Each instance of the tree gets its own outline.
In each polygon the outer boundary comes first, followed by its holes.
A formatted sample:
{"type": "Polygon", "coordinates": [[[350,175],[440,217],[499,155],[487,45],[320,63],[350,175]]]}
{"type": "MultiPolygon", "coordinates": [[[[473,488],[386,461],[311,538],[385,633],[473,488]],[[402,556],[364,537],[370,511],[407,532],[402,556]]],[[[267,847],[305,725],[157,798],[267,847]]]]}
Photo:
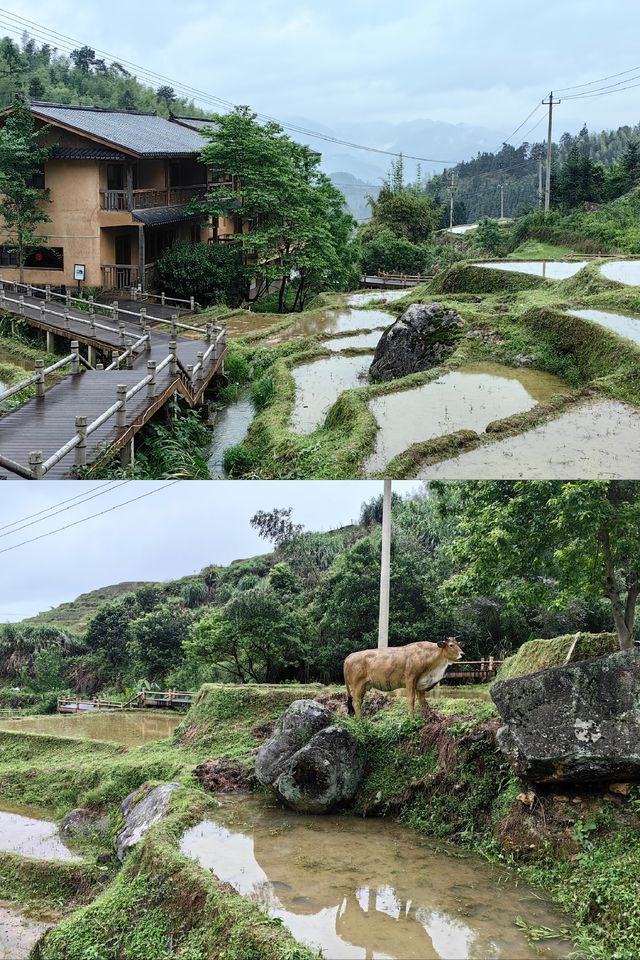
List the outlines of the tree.
{"type": "Polygon", "coordinates": [[[247,280],[239,250],[220,244],[198,243],[194,244],[182,243],[174,246],[164,253],[158,262],[157,267],[160,280],[165,290],[175,296],[183,298],[194,296],[197,302],[204,306],[221,302],[234,308],[240,305],[247,291],[247,280]]]}
{"type": "Polygon", "coordinates": [[[140,675],[144,675],[157,682],[162,681],[167,673],[176,667],[182,656],[182,644],[188,634],[193,618],[191,612],[185,609],[179,599],[171,598],[131,622],[130,629],[130,639],[127,646],[128,671],[140,675]]]}
{"type": "Polygon", "coordinates": [[[175,103],[178,99],[173,87],[166,85],[161,85],[156,92],[156,96],[163,101],[169,106],[175,103]]]}
{"type": "Polygon", "coordinates": [[[250,519],[251,526],[256,529],[261,537],[272,542],[278,547],[298,537],[302,534],[304,527],[291,521],[292,508],[274,508],[271,512],[259,511],[250,519]]]}
{"type": "Polygon", "coordinates": [[[33,185],[35,179],[49,155],[52,147],[41,146],[40,139],[43,131],[35,129],[32,113],[23,99],[16,99],[4,125],[0,130],[0,217],[3,222],[6,246],[16,251],[20,282],[24,282],[24,270],[26,258],[33,247],[46,245],[47,237],[40,235],[36,229],[40,224],[52,222],[42,205],[50,200],[48,190],[33,185]]]}
{"type": "Polygon", "coordinates": [[[559,608],[578,597],[589,598],[607,597],[621,649],[630,649],[633,643],[636,605],[640,586],[640,482],[614,480],[586,482],[472,481],[456,488],[434,483],[442,510],[455,518],[457,533],[451,549],[459,570],[449,581],[448,590],[458,598],[468,597],[472,592],[491,593],[516,604],[527,602],[547,603],[559,608]]]}
{"type": "Polygon", "coordinates": [[[95,50],[88,46],[84,46],[72,51],[69,56],[74,65],[82,72],[88,74],[95,61],[95,50]]]}

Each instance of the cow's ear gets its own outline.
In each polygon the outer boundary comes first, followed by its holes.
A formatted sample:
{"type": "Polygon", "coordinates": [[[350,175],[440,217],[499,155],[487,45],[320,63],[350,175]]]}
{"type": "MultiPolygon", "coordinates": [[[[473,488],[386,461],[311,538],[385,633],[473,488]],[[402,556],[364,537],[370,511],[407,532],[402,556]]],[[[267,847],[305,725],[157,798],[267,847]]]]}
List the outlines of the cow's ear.
{"type": "Polygon", "coordinates": [[[445,640],[441,640],[437,642],[437,645],[442,648],[446,646],[446,642],[445,640]]]}

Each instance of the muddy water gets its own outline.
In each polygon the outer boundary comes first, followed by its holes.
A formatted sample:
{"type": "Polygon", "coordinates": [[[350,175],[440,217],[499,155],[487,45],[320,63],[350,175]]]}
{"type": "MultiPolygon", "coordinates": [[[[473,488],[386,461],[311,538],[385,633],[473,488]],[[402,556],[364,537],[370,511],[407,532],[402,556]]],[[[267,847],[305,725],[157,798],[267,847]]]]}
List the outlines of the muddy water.
{"type": "Polygon", "coordinates": [[[569,955],[570,943],[552,939],[533,949],[513,921],[522,916],[529,924],[557,929],[565,925],[565,920],[525,887],[515,886],[505,873],[438,841],[437,848],[405,828],[388,821],[335,816],[309,817],[286,812],[252,798],[224,799],[215,816],[185,833],[181,850],[242,893],[256,899],[273,916],[279,917],[298,940],[320,949],[329,960],[430,960],[436,958],[485,960],[489,958],[563,958],[569,955]]]}
{"type": "Polygon", "coordinates": [[[181,718],[179,714],[147,712],[96,712],[81,714],[29,717],[24,719],[0,720],[0,730],[46,734],[50,736],[76,737],[86,739],[111,741],[130,747],[136,747],[153,740],[171,737],[181,718]]]}
{"type": "Polygon", "coordinates": [[[360,330],[369,330],[387,327],[394,321],[395,317],[382,310],[362,310],[345,308],[347,309],[328,310],[322,316],[306,317],[300,319],[287,333],[294,336],[306,336],[327,335],[360,330]]]}
{"type": "Polygon", "coordinates": [[[296,393],[291,423],[291,431],[298,433],[310,433],[323,422],[328,411],[341,393],[348,389],[364,385],[373,354],[364,354],[350,357],[337,355],[294,367],[291,371],[295,381],[296,393]]]}
{"type": "Polygon", "coordinates": [[[53,915],[41,914],[35,917],[26,914],[24,910],[16,905],[5,901],[0,901],[0,960],[27,960],[32,949],[38,941],[54,924],[53,915]]]}
{"type": "Polygon", "coordinates": [[[213,479],[227,477],[223,463],[225,454],[227,450],[243,441],[247,435],[251,423],[255,415],[255,409],[248,393],[241,395],[237,401],[218,411],[213,428],[212,440],[208,455],[208,468],[213,479]]]}
{"type": "Polygon", "coordinates": [[[474,266],[490,269],[497,269],[515,272],[520,272],[544,277],[548,279],[561,280],[574,276],[580,270],[587,265],[587,261],[579,262],[539,261],[504,261],[506,262],[476,263],[474,266]]]}
{"type": "Polygon", "coordinates": [[[369,406],[379,425],[374,452],[365,465],[365,472],[370,473],[380,471],[395,456],[417,442],[431,439],[465,429],[483,431],[490,422],[530,409],[567,389],[561,380],[544,372],[522,368],[511,368],[495,363],[487,362],[468,366],[461,370],[448,373],[434,381],[420,387],[377,398],[371,401],[369,406]]]}
{"type": "Polygon", "coordinates": [[[417,476],[422,479],[515,479],[519,478],[536,479],[598,479],[637,478],[640,474],[640,413],[630,406],[613,401],[603,400],[585,405],[520,435],[485,445],[451,459],[419,469],[417,476]]]}
{"type": "Polygon", "coordinates": [[[368,333],[357,334],[353,336],[339,337],[323,341],[323,345],[334,352],[343,351],[347,349],[370,349],[375,348],[382,335],[383,329],[372,331],[368,333]]]}
{"type": "Polygon", "coordinates": [[[61,841],[56,823],[33,815],[41,811],[35,811],[30,808],[18,807],[2,803],[0,807],[0,850],[4,852],[17,853],[24,856],[44,860],[78,861],[82,859],[70,851],[61,841]]]}
{"type": "Polygon", "coordinates": [[[589,320],[607,328],[640,345],[640,318],[617,314],[612,312],[592,309],[579,309],[567,311],[570,315],[589,320]]]}
{"type": "Polygon", "coordinates": [[[601,266],[600,271],[606,278],[628,285],[632,285],[636,286],[640,285],[640,261],[612,261],[601,266]]]}
{"type": "Polygon", "coordinates": [[[400,290],[387,290],[354,294],[349,296],[347,302],[351,306],[363,306],[375,302],[391,302],[399,300],[408,295],[410,291],[406,289],[400,290]]]}

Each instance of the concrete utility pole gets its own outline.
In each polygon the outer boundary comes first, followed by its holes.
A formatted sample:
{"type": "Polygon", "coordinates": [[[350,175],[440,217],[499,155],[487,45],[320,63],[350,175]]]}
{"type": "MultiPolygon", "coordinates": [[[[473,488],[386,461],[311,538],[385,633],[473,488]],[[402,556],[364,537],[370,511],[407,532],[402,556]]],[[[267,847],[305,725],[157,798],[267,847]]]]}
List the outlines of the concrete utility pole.
{"type": "Polygon", "coordinates": [[[380,583],[379,620],[378,643],[378,649],[388,648],[389,620],[390,576],[391,515],[392,489],[392,480],[384,480],[382,536],[381,574],[380,583]]]}
{"type": "Polygon", "coordinates": [[[500,219],[504,221],[504,184],[499,184],[500,194],[501,192],[500,201],[500,219]]]}
{"type": "Polygon", "coordinates": [[[548,101],[542,100],[543,105],[548,105],[549,109],[548,116],[548,127],[547,150],[544,207],[545,212],[548,212],[550,208],[551,178],[552,146],[552,120],[553,106],[558,104],[562,101],[558,100],[554,101],[553,96],[553,92],[550,92],[548,101]]]}
{"type": "Polygon", "coordinates": [[[457,186],[455,178],[455,172],[452,170],[449,177],[450,202],[449,221],[449,229],[453,228],[453,218],[454,196],[455,191],[457,186]]]}
{"type": "Polygon", "coordinates": [[[542,159],[540,156],[538,164],[538,206],[542,206],[543,198],[542,175],[542,159]]]}

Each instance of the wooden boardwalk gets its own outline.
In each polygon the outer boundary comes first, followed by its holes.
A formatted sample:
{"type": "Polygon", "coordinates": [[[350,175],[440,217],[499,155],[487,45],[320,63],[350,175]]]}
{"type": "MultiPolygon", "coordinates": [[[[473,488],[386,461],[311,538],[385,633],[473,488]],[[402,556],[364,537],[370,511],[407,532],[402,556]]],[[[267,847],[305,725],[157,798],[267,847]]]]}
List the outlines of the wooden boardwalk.
{"type": "Polygon", "coordinates": [[[195,700],[196,693],[172,689],[168,691],[144,690],[136,694],[129,701],[119,701],[96,698],[91,699],[76,697],[59,697],[57,704],[58,713],[76,713],[102,711],[124,711],[142,709],[180,709],[189,708],[195,700]]]}
{"type": "Polygon", "coordinates": [[[109,459],[120,449],[123,465],[131,461],[134,434],[175,394],[180,394],[192,406],[199,405],[212,378],[223,369],[226,346],[226,328],[211,324],[201,329],[179,321],[174,313],[170,321],[162,320],[159,310],[150,318],[143,306],[137,312],[84,301],[75,306],[73,298],[61,300],[47,299],[42,290],[0,282],[0,310],[32,326],[45,330],[51,349],[56,337],[69,342],[70,353],[47,369],[39,361],[34,376],[0,394],[0,402],[35,384],[36,396],[0,418],[0,471],[9,479],[65,479],[73,477],[75,468],[109,459]],[[47,389],[46,376],[68,364],[71,375],[47,389]],[[80,356],[80,344],[86,345],[87,358],[80,356]]]}

